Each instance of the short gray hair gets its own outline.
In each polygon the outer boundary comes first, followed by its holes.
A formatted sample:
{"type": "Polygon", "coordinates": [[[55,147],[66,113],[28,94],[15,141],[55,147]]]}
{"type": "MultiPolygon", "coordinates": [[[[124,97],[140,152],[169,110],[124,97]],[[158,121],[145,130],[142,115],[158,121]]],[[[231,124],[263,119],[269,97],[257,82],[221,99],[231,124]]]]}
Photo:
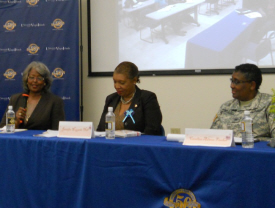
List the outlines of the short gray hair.
{"type": "Polygon", "coordinates": [[[28,93],[29,91],[28,85],[27,84],[29,72],[32,70],[30,69],[35,69],[44,79],[45,84],[46,84],[42,90],[44,92],[50,91],[50,88],[53,80],[50,72],[47,66],[41,62],[33,61],[26,67],[23,73],[22,82],[23,80],[23,86],[24,92],[28,93]]]}

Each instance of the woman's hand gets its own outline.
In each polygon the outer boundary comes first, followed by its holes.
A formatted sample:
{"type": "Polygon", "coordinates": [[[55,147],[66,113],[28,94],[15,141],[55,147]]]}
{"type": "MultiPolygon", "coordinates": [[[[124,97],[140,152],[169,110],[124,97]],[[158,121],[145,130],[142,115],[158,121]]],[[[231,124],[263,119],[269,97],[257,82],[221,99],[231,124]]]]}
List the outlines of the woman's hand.
{"type": "Polygon", "coordinates": [[[15,126],[17,129],[19,125],[23,122],[24,122],[24,121],[26,114],[26,109],[22,108],[24,107],[19,107],[19,108],[16,113],[16,119],[15,126]]]}

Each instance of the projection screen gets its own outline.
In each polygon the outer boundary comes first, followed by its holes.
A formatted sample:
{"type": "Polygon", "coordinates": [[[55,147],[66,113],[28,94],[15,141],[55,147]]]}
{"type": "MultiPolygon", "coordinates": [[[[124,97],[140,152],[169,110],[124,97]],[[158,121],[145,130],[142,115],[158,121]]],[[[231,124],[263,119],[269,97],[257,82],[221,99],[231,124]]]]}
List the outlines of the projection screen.
{"type": "Polygon", "coordinates": [[[139,67],[141,74],[148,75],[206,74],[216,74],[231,73],[235,66],[244,63],[253,63],[258,65],[264,73],[274,73],[275,25],[275,0],[117,0],[107,1],[89,0],[88,5],[89,71],[89,76],[109,76],[121,61],[131,61],[139,67]]]}

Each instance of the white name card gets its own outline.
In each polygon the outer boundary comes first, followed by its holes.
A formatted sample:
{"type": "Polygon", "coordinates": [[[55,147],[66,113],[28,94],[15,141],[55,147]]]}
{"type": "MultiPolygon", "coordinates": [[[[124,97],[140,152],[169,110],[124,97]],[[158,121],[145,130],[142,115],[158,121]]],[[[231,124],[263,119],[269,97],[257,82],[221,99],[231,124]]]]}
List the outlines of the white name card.
{"type": "Polygon", "coordinates": [[[80,138],[86,138],[88,139],[93,138],[95,137],[94,132],[93,122],[80,122],[60,121],[59,124],[59,128],[58,135],[56,136],[61,137],[80,138]]]}
{"type": "Polygon", "coordinates": [[[203,146],[209,146],[226,147],[235,146],[235,143],[233,139],[233,131],[231,130],[210,129],[196,129],[186,128],[185,131],[185,139],[183,143],[183,145],[203,146]]]}

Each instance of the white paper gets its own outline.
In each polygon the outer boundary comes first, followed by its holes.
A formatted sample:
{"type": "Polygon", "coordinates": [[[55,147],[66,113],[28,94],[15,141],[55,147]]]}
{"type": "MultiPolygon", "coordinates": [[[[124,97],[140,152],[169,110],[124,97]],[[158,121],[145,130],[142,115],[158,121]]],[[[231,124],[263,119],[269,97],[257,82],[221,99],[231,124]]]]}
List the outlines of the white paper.
{"type": "Polygon", "coordinates": [[[143,3],[141,2],[138,3],[133,6],[133,8],[141,6],[143,3]]]}
{"type": "MultiPolygon", "coordinates": [[[[234,142],[238,144],[242,144],[242,138],[240,137],[234,137],[234,142]]],[[[260,141],[256,138],[254,138],[254,142],[260,141]]]]}
{"type": "Polygon", "coordinates": [[[95,131],[95,136],[98,137],[105,137],[106,133],[101,131],[102,132],[98,131],[95,131]]]}
{"type": "Polygon", "coordinates": [[[57,137],[58,133],[58,131],[56,130],[48,130],[46,131],[41,134],[34,135],[32,136],[43,137],[57,137]]]}
{"type": "Polygon", "coordinates": [[[237,143],[242,143],[242,138],[238,137],[234,137],[234,142],[237,143]]]}
{"type": "Polygon", "coordinates": [[[168,10],[172,9],[172,7],[176,6],[174,5],[170,5],[168,6],[167,6],[157,11],[157,12],[161,12],[170,11],[168,10]]]}
{"type": "Polygon", "coordinates": [[[115,132],[115,136],[118,137],[127,138],[125,137],[130,137],[141,136],[141,132],[137,131],[129,130],[116,130],[115,132]]]}
{"type": "Polygon", "coordinates": [[[244,15],[247,16],[249,18],[255,18],[262,17],[262,15],[258,12],[252,12],[244,15]]]}
{"type": "Polygon", "coordinates": [[[167,139],[166,137],[167,141],[174,141],[183,142],[185,138],[185,135],[183,134],[167,134],[167,139]]]}
{"type": "MultiPolygon", "coordinates": [[[[0,133],[9,133],[11,132],[6,132],[6,126],[5,126],[1,128],[0,129],[0,133]]],[[[15,129],[15,132],[19,132],[26,131],[29,129],[15,129]]]]}

